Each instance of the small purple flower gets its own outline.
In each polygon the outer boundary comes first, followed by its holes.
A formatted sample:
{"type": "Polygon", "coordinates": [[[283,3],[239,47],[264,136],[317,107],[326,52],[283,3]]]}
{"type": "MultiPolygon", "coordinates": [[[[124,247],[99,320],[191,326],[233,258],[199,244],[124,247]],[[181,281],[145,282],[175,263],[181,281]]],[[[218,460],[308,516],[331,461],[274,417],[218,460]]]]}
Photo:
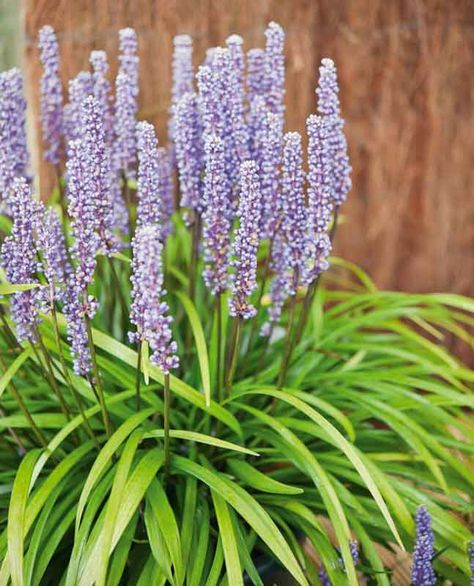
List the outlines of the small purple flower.
{"type": "Polygon", "coordinates": [[[282,228],[288,248],[289,264],[293,272],[291,292],[296,294],[296,289],[304,267],[306,238],[307,217],[304,198],[304,173],[302,165],[303,159],[301,135],[296,132],[288,132],[284,138],[282,185],[282,215],[283,219],[282,228]]]}
{"type": "Polygon", "coordinates": [[[196,94],[188,93],[181,97],[175,111],[175,149],[179,178],[179,183],[181,195],[181,207],[199,214],[202,210],[202,200],[203,182],[202,177],[204,162],[202,139],[202,130],[198,107],[198,100],[196,94]]]}
{"type": "Polygon", "coordinates": [[[37,248],[41,255],[43,273],[49,285],[49,303],[53,303],[64,299],[64,289],[68,278],[70,274],[70,268],[67,256],[66,242],[60,219],[56,211],[52,208],[46,208],[41,204],[38,211],[36,225],[36,242],[37,248]]]}
{"type": "Polygon", "coordinates": [[[426,508],[422,505],[418,507],[416,514],[416,537],[413,555],[413,561],[411,577],[413,586],[435,586],[436,582],[436,577],[432,565],[432,560],[434,556],[434,535],[432,529],[431,517],[426,508]]]}
{"type": "MultiPolygon", "coordinates": [[[[355,565],[359,564],[359,545],[357,540],[351,540],[349,544],[352,558],[355,565]]],[[[331,582],[328,575],[324,565],[320,568],[319,576],[322,586],[331,586],[331,582]]],[[[342,559],[339,560],[344,568],[344,563],[342,559]]]]}
{"type": "Polygon", "coordinates": [[[265,98],[257,95],[252,100],[248,114],[248,126],[247,124],[249,139],[249,150],[252,160],[255,160],[260,170],[261,169],[265,148],[265,142],[268,128],[267,127],[267,116],[269,111],[266,105],[265,98]]]}
{"type": "MultiPolygon", "coordinates": [[[[34,228],[39,204],[32,198],[30,188],[25,178],[17,177],[12,181],[12,193],[10,197],[10,208],[13,224],[10,235],[5,238],[2,248],[2,265],[5,270],[8,281],[13,284],[29,284],[38,283],[36,276],[37,269],[36,250],[34,239],[34,228]]],[[[15,324],[19,341],[34,340],[35,336],[34,331],[38,318],[37,291],[34,289],[14,293],[10,302],[12,319],[15,324]]]]}
{"type": "Polygon", "coordinates": [[[163,240],[172,232],[172,216],[175,210],[173,167],[171,147],[158,147],[158,165],[160,178],[159,191],[159,196],[161,204],[162,222],[162,228],[163,240]]]}
{"type": "Polygon", "coordinates": [[[281,123],[278,115],[268,111],[264,124],[264,129],[260,138],[261,145],[259,149],[261,162],[260,167],[262,198],[262,215],[261,222],[262,238],[272,239],[273,236],[279,228],[282,217],[282,204],[280,179],[280,170],[282,162],[283,152],[283,135],[281,123]]]}
{"type": "Polygon", "coordinates": [[[92,76],[90,72],[86,71],[81,71],[76,77],[69,81],[68,88],[68,96],[69,102],[64,108],[63,125],[65,138],[68,143],[81,137],[81,126],[82,110],[83,104],[87,97],[92,94],[93,90],[92,76]]]}
{"type": "Polygon", "coordinates": [[[132,265],[132,302],[130,319],[132,324],[136,326],[136,332],[130,333],[129,337],[131,342],[139,343],[145,341],[149,343],[151,351],[150,361],[159,366],[165,374],[178,367],[179,360],[176,354],[178,345],[172,339],[171,325],[173,318],[168,315],[168,304],[162,299],[166,292],[163,288],[162,249],[161,236],[159,226],[155,225],[145,225],[138,228],[132,243],[133,256],[132,265]]]}
{"type": "Polygon", "coordinates": [[[261,201],[259,181],[255,161],[247,161],[241,164],[240,173],[240,202],[237,214],[240,221],[232,248],[233,259],[231,263],[235,270],[232,281],[232,295],[229,300],[230,314],[247,320],[256,314],[256,308],[248,302],[252,292],[257,286],[257,254],[259,243],[259,233],[261,209],[261,201]]]}
{"type": "Polygon", "coordinates": [[[55,32],[51,26],[44,26],[39,33],[39,40],[40,58],[43,68],[43,73],[40,86],[41,92],[41,119],[44,141],[47,146],[44,156],[45,160],[55,165],[60,164],[61,152],[61,144],[63,128],[63,101],[61,81],[59,75],[59,50],[55,32]]]}
{"type": "Polygon", "coordinates": [[[0,153],[0,194],[6,201],[10,195],[14,178],[20,176],[27,176],[28,154],[25,122],[26,106],[23,88],[23,79],[20,70],[15,68],[10,70],[0,73],[0,142],[1,146],[0,153]]]}
{"type": "Polygon", "coordinates": [[[271,112],[279,115],[283,125],[284,119],[285,108],[284,104],[285,86],[285,65],[284,50],[285,34],[283,28],[275,22],[271,22],[268,26],[265,32],[266,39],[265,54],[265,95],[267,104],[271,112]]]}
{"type": "Polygon", "coordinates": [[[228,284],[228,268],[231,222],[229,212],[229,201],[227,193],[227,183],[223,141],[216,136],[210,136],[205,144],[206,158],[206,170],[204,182],[203,244],[205,265],[204,278],[206,285],[214,295],[223,293],[226,289],[228,284]]]}
{"type": "Polygon", "coordinates": [[[109,68],[106,51],[97,50],[90,53],[90,63],[93,69],[92,78],[93,86],[92,88],[93,94],[101,107],[104,124],[106,143],[109,147],[112,145],[114,136],[114,121],[113,102],[111,92],[111,85],[107,77],[109,68]]]}
{"type": "Polygon", "coordinates": [[[138,171],[137,194],[138,201],[137,212],[137,226],[152,224],[156,224],[162,229],[162,216],[160,196],[160,182],[161,182],[159,161],[158,156],[158,142],[153,125],[144,121],[137,123],[137,133],[138,171]]]}
{"type": "Polygon", "coordinates": [[[333,196],[335,207],[339,206],[344,202],[351,187],[351,170],[347,149],[347,141],[344,132],[344,121],[340,114],[340,107],[338,95],[339,89],[335,64],[331,59],[322,59],[320,70],[320,77],[316,92],[318,96],[318,110],[326,119],[327,143],[332,163],[333,196]]]}
{"type": "Polygon", "coordinates": [[[135,178],[136,154],[136,116],[138,108],[138,71],[137,40],[135,31],[130,28],[120,30],[119,37],[120,41],[119,70],[116,80],[115,127],[116,140],[114,147],[115,168],[127,179],[135,178]]]}

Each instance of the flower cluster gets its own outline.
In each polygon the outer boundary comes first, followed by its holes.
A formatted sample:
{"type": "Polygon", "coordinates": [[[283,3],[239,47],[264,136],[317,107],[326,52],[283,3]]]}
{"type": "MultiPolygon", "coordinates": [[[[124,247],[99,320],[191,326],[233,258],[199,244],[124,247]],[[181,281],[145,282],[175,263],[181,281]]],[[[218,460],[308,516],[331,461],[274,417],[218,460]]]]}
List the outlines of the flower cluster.
{"type": "Polygon", "coordinates": [[[0,192],[6,201],[11,193],[12,183],[15,177],[27,177],[28,154],[27,145],[25,121],[26,103],[23,90],[23,81],[20,71],[15,68],[0,74],[0,142],[2,146],[0,150],[0,192]]]}
{"type": "Polygon", "coordinates": [[[231,263],[235,270],[232,282],[232,295],[229,300],[230,311],[231,315],[246,319],[256,316],[256,308],[249,303],[249,298],[252,292],[257,286],[257,254],[259,242],[259,233],[261,209],[261,197],[256,164],[252,161],[247,161],[242,164],[240,171],[240,202],[239,209],[237,214],[240,220],[240,225],[236,233],[232,249],[233,259],[231,263]]]}
{"type": "Polygon", "coordinates": [[[152,353],[150,357],[151,362],[159,366],[165,374],[178,367],[177,345],[172,339],[171,325],[173,318],[168,315],[168,304],[161,299],[167,293],[163,288],[164,281],[161,258],[162,252],[161,234],[158,225],[145,225],[138,228],[132,243],[133,258],[132,265],[132,303],[130,319],[137,331],[129,334],[130,341],[135,343],[148,342],[152,353]]]}
{"type": "Polygon", "coordinates": [[[40,58],[43,66],[43,74],[41,80],[41,118],[44,140],[47,148],[44,154],[44,159],[55,165],[59,165],[61,158],[61,150],[63,127],[63,101],[61,81],[59,75],[59,49],[55,33],[51,26],[45,26],[40,30],[39,37],[40,58]]]}
{"type": "MultiPolygon", "coordinates": [[[[38,264],[36,257],[36,251],[34,232],[38,210],[38,203],[32,198],[30,187],[24,178],[18,177],[12,181],[12,193],[10,197],[11,209],[13,223],[10,235],[5,238],[1,251],[2,257],[2,264],[9,282],[13,284],[38,284],[37,274],[38,264]]],[[[38,309],[36,289],[30,289],[25,291],[19,291],[14,294],[10,304],[12,318],[15,325],[19,341],[34,340],[38,309]]]]}
{"type": "Polygon", "coordinates": [[[137,142],[138,164],[137,198],[138,198],[137,213],[137,225],[156,224],[160,225],[162,218],[160,195],[160,185],[161,181],[158,154],[158,142],[153,126],[149,123],[144,121],[137,124],[137,142]]]}
{"type": "Polygon", "coordinates": [[[432,560],[434,556],[434,535],[432,529],[431,517],[425,506],[421,505],[417,508],[416,517],[416,537],[413,555],[413,562],[411,576],[413,586],[434,586],[436,583],[436,577],[432,565],[432,560]]]}
{"type": "Polygon", "coordinates": [[[105,133],[106,142],[109,147],[113,145],[114,127],[114,119],[113,104],[111,90],[111,85],[107,77],[109,67],[105,51],[97,50],[90,53],[90,63],[93,69],[92,78],[92,92],[101,108],[105,133]]]}

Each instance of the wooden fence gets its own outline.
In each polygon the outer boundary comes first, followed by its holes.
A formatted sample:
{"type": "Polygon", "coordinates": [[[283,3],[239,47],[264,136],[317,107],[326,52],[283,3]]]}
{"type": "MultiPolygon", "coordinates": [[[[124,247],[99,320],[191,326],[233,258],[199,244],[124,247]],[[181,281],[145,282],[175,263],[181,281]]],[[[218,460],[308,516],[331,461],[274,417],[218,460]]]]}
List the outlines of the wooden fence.
{"type": "Polygon", "coordinates": [[[107,50],[116,69],[117,29],[132,25],[138,32],[141,62],[141,116],[153,121],[164,139],[169,98],[172,37],[177,33],[190,33],[195,39],[196,63],[202,58],[206,47],[222,43],[227,35],[236,31],[245,37],[246,48],[263,45],[263,32],[267,22],[276,19],[287,31],[287,88],[288,128],[303,130],[306,116],[315,109],[314,90],[320,58],[331,55],[338,65],[342,100],[354,172],[354,187],[344,211],[347,220],[338,233],[337,252],[364,267],[381,287],[420,291],[443,290],[474,294],[474,83],[474,2],[468,0],[279,0],[24,0],[23,12],[28,90],[37,114],[40,70],[36,45],[38,29],[47,22],[57,29],[60,44],[64,81],[86,67],[89,50],[100,48],[107,50]]]}

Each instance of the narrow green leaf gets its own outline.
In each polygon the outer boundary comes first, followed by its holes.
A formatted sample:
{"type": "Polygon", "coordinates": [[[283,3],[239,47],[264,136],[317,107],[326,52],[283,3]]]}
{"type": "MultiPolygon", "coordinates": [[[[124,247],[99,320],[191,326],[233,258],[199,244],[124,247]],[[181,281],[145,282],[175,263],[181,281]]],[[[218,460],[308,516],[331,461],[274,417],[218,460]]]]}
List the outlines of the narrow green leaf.
{"type": "Polygon", "coordinates": [[[8,295],[23,291],[25,291],[41,287],[40,283],[22,284],[0,283],[0,295],[8,295]]]}
{"type": "MultiPolygon", "coordinates": [[[[235,451],[254,456],[259,456],[259,454],[255,452],[237,444],[223,440],[218,439],[218,438],[197,432],[195,432],[184,430],[170,430],[170,437],[180,439],[182,439],[235,451]]],[[[148,432],[144,436],[148,438],[153,437],[157,437],[161,438],[164,437],[164,430],[161,429],[148,432]]]]}
{"type": "Polygon", "coordinates": [[[237,541],[228,508],[224,499],[215,491],[211,489],[211,493],[219,529],[219,533],[222,543],[228,583],[237,586],[243,586],[243,579],[238,550],[237,541]]]}
{"type": "Polygon", "coordinates": [[[191,326],[195,342],[196,349],[200,366],[201,376],[206,402],[206,407],[209,407],[211,403],[211,388],[208,352],[204,332],[198,314],[194,305],[190,298],[184,293],[177,290],[176,295],[182,304],[187,315],[191,326]]]}
{"type": "Polygon", "coordinates": [[[268,475],[263,473],[244,461],[235,459],[230,459],[226,461],[233,474],[249,486],[259,491],[277,494],[285,494],[289,495],[302,494],[304,491],[300,488],[291,486],[275,480],[268,475]]]}
{"type": "Polygon", "coordinates": [[[8,558],[10,569],[12,584],[14,586],[24,586],[23,561],[24,542],[25,532],[25,514],[26,506],[31,484],[34,467],[41,453],[40,449],[34,449],[26,454],[20,465],[14,481],[9,507],[8,514],[7,536],[8,538],[8,558]]]}
{"type": "Polygon", "coordinates": [[[23,364],[32,354],[32,350],[29,346],[28,348],[22,351],[20,355],[16,358],[6,371],[0,378],[0,397],[1,397],[5,389],[11,381],[13,377],[23,364]]]}
{"type": "Polygon", "coordinates": [[[187,582],[188,586],[201,586],[202,582],[202,576],[204,569],[208,548],[210,533],[209,507],[206,499],[202,499],[200,505],[197,509],[197,521],[195,525],[195,529],[193,545],[190,556],[191,563],[189,568],[187,578],[187,582]]]}

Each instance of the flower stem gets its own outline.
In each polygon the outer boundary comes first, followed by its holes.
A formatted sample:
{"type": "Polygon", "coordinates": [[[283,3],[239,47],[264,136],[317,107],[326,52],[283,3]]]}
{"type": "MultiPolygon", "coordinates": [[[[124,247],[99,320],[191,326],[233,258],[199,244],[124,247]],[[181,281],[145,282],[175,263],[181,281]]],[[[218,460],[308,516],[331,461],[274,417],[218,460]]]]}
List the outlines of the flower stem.
{"type": "Polygon", "coordinates": [[[97,358],[95,348],[93,341],[91,322],[89,317],[85,316],[86,327],[89,345],[91,353],[93,378],[89,376],[89,382],[94,393],[99,403],[107,436],[110,438],[111,434],[111,426],[106,404],[99,371],[97,363],[97,358]]]}
{"type": "Polygon", "coordinates": [[[52,305],[52,314],[55,339],[58,350],[58,354],[62,369],[64,378],[82,417],[86,430],[88,434],[94,442],[97,448],[99,448],[99,444],[91,427],[88,420],[85,415],[83,404],[79,394],[72,383],[66,363],[62,347],[58,322],[56,309],[53,302],[52,305]]]}
{"type": "Polygon", "coordinates": [[[113,257],[107,256],[108,260],[111,270],[112,277],[116,287],[118,294],[119,300],[123,315],[124,321],[126,321],[128,317],[129,311],[126,299],[125,298],[118,274],[112,258],[113,257]]]}
{"type": "Polygon", "coordinates": [[[229,396],[233,381],[238,360],[243,319],[239,316],[234,320],[234,324],[228,358],[227,372],[225,388],[227,397],[229,396]]]}
{"type": "Polygon", "coordinates": [[[142,352],[142,343],[141,339],[138,343],[137,352],[137,357],[136,380],[136,406],[137,412],[140,410],[141,406],[140,388],[141,384],[141,378],[142,378],[141,374],[142,352]]]}
{"type": "Polygon", "coordinates": [[[216,301],[215,318],[217,321],[217,341],[216,364],[216,396],[221,403],[224,399],[222,391],[223,391],[221,383],[221,373],[222,351],[222,302],[221,295],[219,292],[216,296],[216,301]]]}
{"type": "Polygon", "coordinates": [[[169,381],[170,377],[169,374],[165,374],[164,377],[164,444],[165,466],[165,475],[167,479],[169,475],[170,457],[170,440],[169,436],[170,422],[170,385],[169,381]]]}
{"type": "Polygon", "coordinates": [[[296,269],[294,277],[294,292],[288,313],[288,318],[286,336],[285,352],[282,360],[277,385],[279,389],[285,384],[286,376],[293,348],[293,326],[295,314],[297,295],[297,290],[299,278],[299,271],[296,269]]]}
{"type": "Polygon", "coordinates": [[[189,284],[189,295],[190,299],[194,302],[195,295],[196,291],[196,276],[198,259],[199,249],[199,241],[201,228],[201,224],[199,214],[195,213],[192,236],[192,246],[190,267],[189,284]]]}

